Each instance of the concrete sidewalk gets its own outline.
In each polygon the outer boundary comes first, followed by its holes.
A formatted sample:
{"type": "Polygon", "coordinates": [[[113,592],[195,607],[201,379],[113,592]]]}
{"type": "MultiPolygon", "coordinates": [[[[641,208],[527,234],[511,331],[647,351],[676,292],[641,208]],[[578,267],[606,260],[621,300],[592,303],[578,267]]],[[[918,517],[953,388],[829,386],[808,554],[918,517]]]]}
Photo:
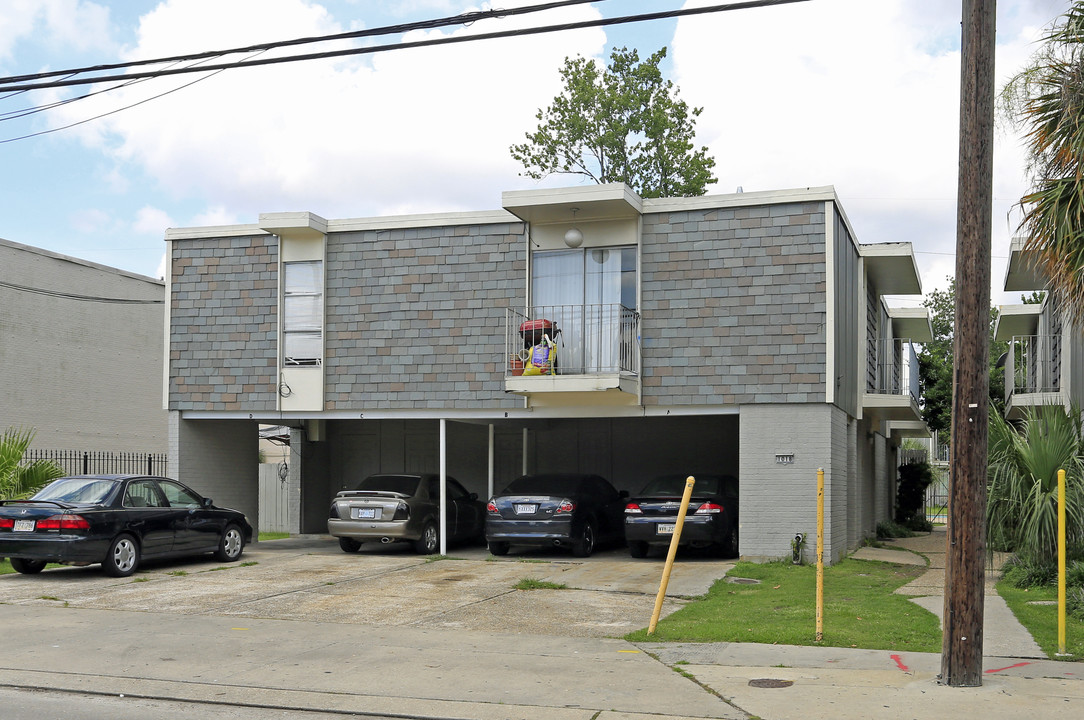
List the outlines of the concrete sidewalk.
{"type": "MultiPolygon", "coordinates": [[[[569,605],[598,615],[597,605],[637,596],[624,583],[633,572],[658,572],[658,563],[628,564],[619,554],[589,562],[509,563],[470,559],[429,563],[410,554],[385,553],[369,558],[340,555],[317,539],[252,546],[257,565],[209,573],[212,563],[192,564],[184,577],[172,566],[148,570],[146,581],[106,579],[89,567],[0,579],[0,622],[4,628],[5,651],[0,656],[0,685],[264,707],[283,713],[308,710],[414,718],[492,720],[626,720],[712,718],[800,719],[981,717],[985,720],[1019,720],[1021,715],[1078,717],[1084,714],[1084,665],[990,653],[1008,620],[987,624],[984,686],[976,689],[939,686],[940,654],[746,644],[633,643],[595,635],[545,632],[540,619],[570,623],[569,605]],[[527,574],[589,586],[561,607],[539,612],[504,601],[509,581],[527,574]],[[453,614],[389,624],[393,605],[416,614],[408,593],[449,593],[459,587],[463,605],[453,614]],[[521,614],[524,633],[497,632],[512,612],[521,614]],[[365,588],[414,578],[390,594],[375,594],[365,588]],[[496,609],[488,628],[480,607],[496,609]],[[589,592],[596,599],[593,605],[578,605],[589,592]]],[[[917,597],[939,599],[935,556],[945,537],[937,534],[913,540],[911,551],[864,548],[858,557],[930,565],[927,585],[904,586],[917,597]]],[[[683,565],[687,592],[721,569],[714,561],[683,565]]]]}

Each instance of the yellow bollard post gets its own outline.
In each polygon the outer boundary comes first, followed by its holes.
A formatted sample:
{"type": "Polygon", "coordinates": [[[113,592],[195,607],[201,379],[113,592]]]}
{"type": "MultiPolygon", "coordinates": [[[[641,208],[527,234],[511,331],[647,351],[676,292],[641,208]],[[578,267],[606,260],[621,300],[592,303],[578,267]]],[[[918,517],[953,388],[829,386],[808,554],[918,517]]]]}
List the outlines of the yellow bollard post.
{"type": "Polygon", "coordinates": [[[824,536],[824,469],[819,469],[817,473],[817,522],[816,577],[816,633],[815,638],[819,643],[823,638],[823,577],[824,571],[823,558],[824,536]]]}
{"type": "Polygon", "coordinates": [[[1066,545],[1065,492],[1065,470],[1058,470],[1058,639],[1059,655],[1066,655],[1066,545]]]}
{"type": "Polygon", "coordinates": [[[680,541],[680,537],[695,481],[694,477],[690,476],[686,478],[686,483],[669,549],[659,590],[656,599],[648,630],[649,635],[654,634],[661,610],[677,549],[680,541]]]}

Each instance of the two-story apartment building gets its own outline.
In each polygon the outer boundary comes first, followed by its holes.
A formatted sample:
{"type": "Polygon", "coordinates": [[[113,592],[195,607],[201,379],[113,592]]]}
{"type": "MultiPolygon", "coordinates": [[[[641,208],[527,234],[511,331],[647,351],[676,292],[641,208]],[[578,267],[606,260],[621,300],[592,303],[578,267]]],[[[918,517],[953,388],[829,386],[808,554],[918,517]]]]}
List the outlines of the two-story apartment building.
{"type": "Polygon", "coordinates": [[[1067,409],[1084,404],[1084,353],[1080,352],[1079,340],[1071,320],[1060,305],[1056,295],[1046,292],[1048,285],[1045,276],[1029,262],[1023,239],[1014,239],[1011,244],[1004,286],[1006,292],[1043,293],[1041,302],[1000,306],[994,339],[1010,343],[1002,363],[1005,370],[1006,418],[1019,420],[1028,409],[1057,404],[1067,409]]]}
{"type": "Polygon", "coordinates": [[[168,230],[170,258],[166,401],[170,416],[171,472],[227,504],[255,513],[258,423],[293,427],[289,476],[297,532],[324,532],[330,497],[348,483],[373,472],[444,471],[483,497],[522,472],[594,471],[633,493],[656,474],[713,472],[740,478],[740,552],[747,558],[787,556],[794,533],[816,530],[816,470],[825,469],[826,558],[836,560],[892,515],[899,437],[923,431],[917,401],[917,370],[910,342],[930,338],[926,311],[889,309],[884,296],[922,293],[910,244],[860,245],[832,187],[685,198],[642,199],[621,184],[504,193],[501,210],[330,221],[308,212],[262,214],[253,225],[168,230]],[[539,344],[557,355],[544,363],[534,354],[539,344]]]}

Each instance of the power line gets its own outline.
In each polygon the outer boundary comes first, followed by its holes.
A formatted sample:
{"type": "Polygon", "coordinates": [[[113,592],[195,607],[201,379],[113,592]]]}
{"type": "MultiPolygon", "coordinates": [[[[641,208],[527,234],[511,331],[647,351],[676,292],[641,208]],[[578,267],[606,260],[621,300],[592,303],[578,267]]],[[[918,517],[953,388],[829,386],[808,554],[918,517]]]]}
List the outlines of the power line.
{"type": "MultiPolygon", "coordinates": [[[[0,84],[20,82],[64,75],[73,75],[88,72],[97,72],[173,62],[213,58],[233,54],[260,52],[278,48],[349,39],[356,39],[391,34],[400,34],[415,30],[440,28],[451,25],[469,25],[481,19],[500,18],[543,11],[605,0],[557,0],[555,1],[517,8],[467,12],[460,15],[322,36],[314,36],[257,44],[239,48],[192,53],[168,57],[99,65],[29,74],[0,78],[0,84]]],[[[100,79],[91,79],[86,82],[96,82],[100,79]]]]}
{"type": "Polygon", "coordinates": [[[148,77],[160,77],[179,74],[220,70],[370,54],[394,50],[419,48],[513,37],[519,37],[680,17],[804,2],[809,0],[750,0],[743,2],[617,17],[572,23],[568,23],[455,37],[449,37],[306,54],[194,67],[180,68],[84,78],[69,79],[58,81],[1,86],[13,80],[0,78],[0,91],[20,91],[70,86],[148,77]]]}

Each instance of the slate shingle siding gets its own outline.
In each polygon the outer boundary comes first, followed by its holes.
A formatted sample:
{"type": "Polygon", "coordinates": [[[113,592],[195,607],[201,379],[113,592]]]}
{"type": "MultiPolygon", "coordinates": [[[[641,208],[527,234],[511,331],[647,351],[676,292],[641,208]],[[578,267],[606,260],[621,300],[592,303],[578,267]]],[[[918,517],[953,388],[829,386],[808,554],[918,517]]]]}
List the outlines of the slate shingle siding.
{"type": "Polygon", "coordinates": [[[326,408],[332,410],[519,407],[523,401],[505,394],[503,368],[505,308],[524,303],[526,269],[522,224],[434,227],[332,234],[328,237],[326,316],[326,408]]]}
{"type": "Polygon", "coordinates": [[[826,349],[825,330],[826,299],[824,202],[811,202],[651,214],[643,217],[642,288],[643,395],[645,405],[673,405],[825,402],[826,349]]]}
{"type": "Polygon", "coordinates": [[[272,235],[173,241],[169,374],[169,408],[173,410],[248,411],[273,410],[276,406],[277,370],[277,239],[272,235]]]}

